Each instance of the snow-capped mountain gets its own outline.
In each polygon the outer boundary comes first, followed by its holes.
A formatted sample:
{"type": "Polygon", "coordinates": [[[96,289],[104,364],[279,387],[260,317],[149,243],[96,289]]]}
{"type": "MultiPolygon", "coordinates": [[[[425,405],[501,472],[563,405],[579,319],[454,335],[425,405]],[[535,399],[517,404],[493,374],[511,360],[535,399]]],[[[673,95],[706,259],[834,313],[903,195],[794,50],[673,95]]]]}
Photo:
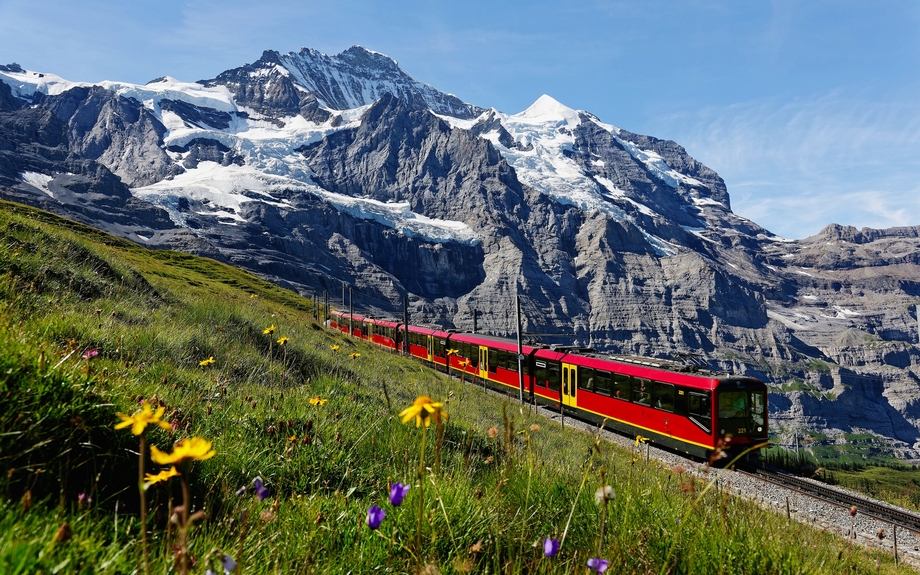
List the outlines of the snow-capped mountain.
{"type": "Polygon", "coordinates": [[[61,213],[151,246],[200,253],[244,267],[303,293],[326,290],[337,296],[345,282],[356,287],[356,307],[394,313],[408,297],[412,319],[470,330],[475,309],[481,329],[499,334],[514,333],[514,298],[521,296],[528,332],[559,333],[555,341],[646,355],[694,355],[712,365],[758,376],[778,386],[796,382],[772,399],[775,417],[788,428],[867,429],[886,438],[887,446],[913,457],[920,453],[920,425],[916,323],[907,304],[920,295],[918,229],[861,232],[833,226],[809,241],[787,241],[732,213],[725,182],[676,143],[633,133],[545,96],[517,115],[474,106],[412,78],[387,56],[355,46],[333,57],[305,48],[296,53],[264,52],[259,60],[195,83],[163,77],[142,85],[114,82],[82,83],[12,65],[0,66],[0,195],[61,213]],[[872,340],[872,351],[852,344],[872,340]]]}

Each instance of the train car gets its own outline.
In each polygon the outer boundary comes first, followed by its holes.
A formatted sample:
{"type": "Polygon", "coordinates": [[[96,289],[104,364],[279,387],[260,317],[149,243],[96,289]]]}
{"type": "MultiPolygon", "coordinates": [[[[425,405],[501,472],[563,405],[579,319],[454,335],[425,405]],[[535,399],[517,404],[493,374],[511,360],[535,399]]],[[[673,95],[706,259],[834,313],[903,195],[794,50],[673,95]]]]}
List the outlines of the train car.
{"type": "Polygon", "coordinates": [[[452,332],[417,326],[408,325],[408,342],[404,342],[404,331],[399,333],[400,339],[400,352],[408,345],[409,354],[416,357],[432,363],[437,366],[446,368],[448,361],[448,339],[452,332]]]}
{"type": "MultiPolygon", "coordinates": [[[[520,391],[522,384],[518,369],[519,364],[517,343],[509,339],[479,334],[461,333],[451,333],[447,345],[456,352],[450,356],[450,364],[452,369],[460,370],[496,385],[504,387],[509,391],[514,390],[520,391]]],[[[538,348],[528,345],[521,347],[523,351],[521,361],[523,368],[523,392],[529,396],[533,385],[533,377],[529,368],[530,358],[538,348]]]]}
{"type": "Polygon", "coordinates": [[[363,321],[365,332],[368,336],[368,341],[385,348],[393,350],[397,350],[403,335],[401,328],[403,324],[393,321],[370,318],[364,318],[363,321]]]}
{"type": "Polygon", "coordinates": [[[660,445],[700,457],[708,457],[720,450],[731,456],[768,440],[766,385],[756,379],[711,373],[687,373],[686,367],[670,362],[599,356],[587,353],[568,353],[550,349],[534,353],[534,389],[537,400],[550,401],[562,411],[598,423],[605,421],[606,426],[634,436],[641,435],[660,445]]]}

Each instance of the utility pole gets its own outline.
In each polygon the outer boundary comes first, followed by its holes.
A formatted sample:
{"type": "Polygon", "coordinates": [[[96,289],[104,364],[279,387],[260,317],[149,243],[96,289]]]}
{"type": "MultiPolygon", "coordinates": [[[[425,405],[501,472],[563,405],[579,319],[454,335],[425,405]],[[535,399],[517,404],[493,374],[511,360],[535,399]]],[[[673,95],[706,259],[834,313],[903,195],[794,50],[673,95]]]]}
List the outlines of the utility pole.
{"type": "Polygon", "coordinates": [[[522,323],[520,297],[518,294],[516,300],[517,330],[518,366],[519,392],[519,400],[522,405],[524,402],[524,373],[523,366],[524,358],[522,342],[522,323]]]}
{"type": "Polygon", "coordinates": [[[473,310],[473,333],[477,333],[478,327],[478,310],[474,309],[473,310]]]}
{"type": "Polygon", "coordinates": [[[408,297],[404,296],[403,324],[404,326],[403,353],[405,355],[410,355],[409,342],[409,322],[408,301],[408,297]]]}
{"type": "Polygon", "coordinates": [[[329,294],[328,290],[324,290],[324,295],[323,318],[323,324],[325,325],[329,318],[328,308],[329,306],[329,294]]]}
{"type": "Polygon", "coordinates": [[[354,337],[354,324],[353,326],[354,318],[354,307],[352,287],[349,287],[348,291],[349,293],[349,331],[351,336],[354,337]]]}

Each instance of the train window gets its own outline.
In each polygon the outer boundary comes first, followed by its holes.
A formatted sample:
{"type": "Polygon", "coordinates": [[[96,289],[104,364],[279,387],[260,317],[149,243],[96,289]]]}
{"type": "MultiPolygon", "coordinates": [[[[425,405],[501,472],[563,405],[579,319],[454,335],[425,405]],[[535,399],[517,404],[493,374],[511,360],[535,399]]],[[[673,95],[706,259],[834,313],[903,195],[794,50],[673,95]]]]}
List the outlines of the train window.
{"type": "Polygon", "coordinates": [[[654,393],[653,404],[656,408],[671,412],[674,412],[674,396],[675,392],[674,385],[660,382],[653,382],[653,387],[654,393]]]}
{"type": "Polygon", "coordinates": [[[547,376],[546,363],[542,361],[536,361],[534,371],[535,385],[542,387],[547,387],[547,376]]]}
{"type": "Polygon", "coordinates": [[[561,375],[560,364],[553,362],[548,362],[547,369],[547,386],[551,391],[561,392],[561,375]]]}
{"type": "Polygon", "coordinates": [[[631,385],[631,377],[623,374],[613,374],[613,391],[612,396],[620,399],[629,400],[631,385]]]}
{"type": "Polygon", "coordinates": [[[578,373],[577,377],[578,381],[578,388],[594,392],[596,388],[595,370],[592,368],[578,367],[578,373]]]}
{"type": "Polygon", "coordinates": [[[596,392],[605,395],[611,395],[611,375],[609,372],[597,370],[596,373],[596,392]]]}
{"type": "Polygon", "coordinates": [[[686,389],[680,387],[676,387],[676,392],[674,408],[674,412],[680,415],[685,416],[688,414],[687,409],[687,400],[688,398],[686,389]]]}
{"type": "Polygon", "coordinates": [[[749,392],[745,391],[734,391],[730,392],[722,392],[719,394],[718,409],[718,414],[720,419],[729,419],[749,416],[749,392]]]}
{"type": "Polygon", "coordinates": [[[752,404],[751,412],[753,420],[756,425],[763,426],[765,423],[766,401],[765,394],[758,392],[751,392],[752,404]]]}
{"type": "Polygon", "coordinates": [[[637,379],[634,381],[632,397],[633,402],[645,405],[651,405],[650,381],[643,379],[637,379]]]}
{"type": "Polygon", "coordinates": [[[513,352],[505,352],[507,353],[505,365],[508,370],[516,372],[518,371],[518,363],[517,354],[513,352]]]}
{"type": "Polygon", "coordinates": [[[446,340],[442,339],[436,339],[434,342],[434,355],[439,358],[446,358],[446,340]]]}
{"type": "Polygon", "coordinates": [[[688,411],[690,415],[699,418],[703,418],[707,420],[711,419],[711,412],[710,399],[708,395],[691,392],[690,391],[688,399],[688,411]]]}
{"type": "Polygon", "coordinates": [[[492,373],[496,373],[499,364],[499,360],[498,356],[499,354],[498,350],[493,349],[489,349],[488,354],[488,371],[492,373]]]}

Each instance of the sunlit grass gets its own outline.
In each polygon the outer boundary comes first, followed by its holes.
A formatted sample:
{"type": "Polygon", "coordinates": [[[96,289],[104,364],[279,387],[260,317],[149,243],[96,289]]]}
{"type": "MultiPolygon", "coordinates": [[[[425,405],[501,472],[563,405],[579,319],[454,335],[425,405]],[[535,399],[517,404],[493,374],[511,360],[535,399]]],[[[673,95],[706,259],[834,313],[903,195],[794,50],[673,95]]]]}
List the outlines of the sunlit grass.
{"type": "MultiPolygon", "coordinates": [[[[0,204],[0,290],[0,460],[8,473],[0,479],[0,573],[141,572],[143,559],[138,490],[138,441],[125,430],[115,430],[118,412],[134,415],[146,401],[175,432],[151,425],[145,442],[170,453],[176,441],[196,436],[211,442],[215,454],[174,476],[152,483],[145,492],[151,573],[179,572],[175,562],[182,521],[170,522],[187,480],[191,511],[205,512],[187,533],[191,572],[222,571],[228,556],[246,573],[352,572],[509,573],[587,572],[589,558],[608,560],[607,573],[876,573],[874,558],[835,539],[711,489],[687,470],[664,469],[586,434],[566,429],[515,404],[436,373],[422,365],[323,329],[313,317],[313,303],[220,263],[164,252],[152,252],[74,224],[56,228],[55,218],[29,209],[0,204]],[[413,411],[404,425],[399,416],[422,395],[450,416],[439,422],[413,411]],[[399,506],[390,500],[390,487],[397,482],[411,486],[399,506]],[[376,506],[386,515],[373,530],[368,524],[368,510],[376,506]],[[611,497],[598,506],[594,493],[609,484],[611,497]],[[561,541],[557,554],[546,555],[546,539],[561,541]]],[[[145,471],[152,476],[170,469],[145,458],[145,471]]],[[[894,572],[891,559],[881,556],[881,572],[894,572]]]]}

